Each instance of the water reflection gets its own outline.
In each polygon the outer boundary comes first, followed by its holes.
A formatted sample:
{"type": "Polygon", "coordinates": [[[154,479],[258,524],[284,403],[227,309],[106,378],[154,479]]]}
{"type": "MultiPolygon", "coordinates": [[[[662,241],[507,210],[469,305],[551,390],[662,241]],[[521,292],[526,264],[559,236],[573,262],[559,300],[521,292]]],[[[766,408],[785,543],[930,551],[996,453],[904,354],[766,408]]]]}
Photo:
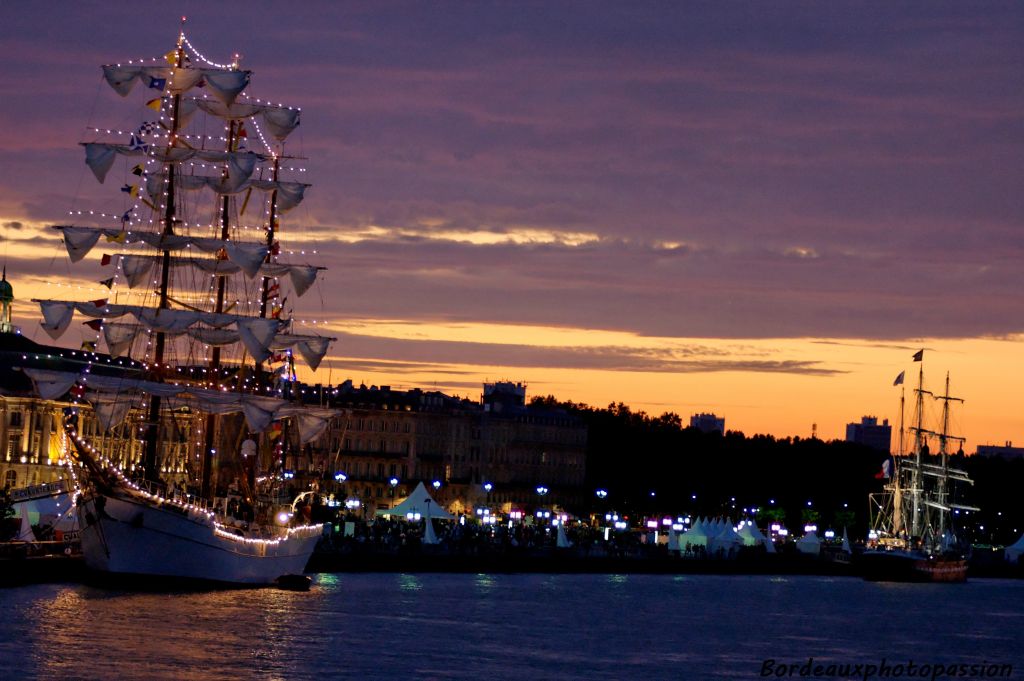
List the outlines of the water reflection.
{"type": "Polygon", "coordinates": [[[983,580],[950,590],[926,585],[902,591],[858,580],[752,577],[599,575],[444,575],[345,574],[320,576],[310,593],[271,590],[140,594],[52,585],[0,590],[0,677],[54,679],[162,679],[426,678],[475,680],[481,678],[753,678],[765,657],[845,659],[855,664],[875,659],[879,651],[913,651],[916,657],[957,662],[980,658],[1010,662],[1007,652],[1024,648],[1019,604],[1024,598],[1024,582],[983,580]],[[638,640],[656,628],[657,648],[638,646],[638,640]],[[936,598],[943,598],[943,617],[933,617],[936,598]]]}
{"type": "Polygon", "coordinates": [[[290,664],[290,644],[298,636],[303,635],[304,623],[295,598],[309,595],[272,589],[191,593],[123,593],[79,587],[60,587],[51,597],[38,599],[33,610],[31,644],[38,671],[45,677],[98,678],[117,679],[131,669],[131,674],[152,679],[220,679],[236,676],[240,663],[272,678],[282,677],[290,664]]]}
{"type": "Polygon", "coordinates": [[[410,574],[400,574],[398,577],[398,585],[400,590],[404,592],[411,592],[420,591],[423,587],[423,586],[420,580],[416,575],[410,574]]]}

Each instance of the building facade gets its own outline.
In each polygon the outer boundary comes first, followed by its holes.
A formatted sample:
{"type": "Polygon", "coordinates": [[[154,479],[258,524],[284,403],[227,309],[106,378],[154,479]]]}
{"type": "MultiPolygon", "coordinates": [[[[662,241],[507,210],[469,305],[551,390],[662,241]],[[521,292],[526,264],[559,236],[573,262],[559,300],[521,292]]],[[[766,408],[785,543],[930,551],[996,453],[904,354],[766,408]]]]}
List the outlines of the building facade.
{"type": "Polygon", "coordinates": [[[861,444],[883,452],[889,452],[891,447],[891,427],[887,419],[883,420],[882,424],[878,424],[877,418],[873,416],[863,416],[860,423],[849,423],[846,427],[846,441],[861,444]]]}
{"type": "Polygon", "coordinates": [[[335,388],[312,387],[307,394],[320,396],[326,406],[340,410],[323,436],[303,449],[290,442],[289,451],[303,453],[286,457],[286,465],[294,467],[298,473],[312,474],[345,498],[358,501],[367,510],[388,508],[406,496],[418,482],[424,482],[439,502],[457,513],[485,505],[507,510],[529,508],[541,505],[572,505],[581,500],[585,473],[586,427],[579,420],[563,412],[526,406],[524,385],[488,384],[480,403],[423,390],[394,391],[387,386],[355,387],[348,382],[335,388]],[[538,487],[548,490],[543,496],[537,492],[538,487]]]}
{"type": "Polygon", "coordinates": [[[724,435],[725,431],[725,419],[718,417],[712,413],[699,413],[690,417],[690,426],[698,429],[706,433],[714,432],[716,431],[724,435]]]}

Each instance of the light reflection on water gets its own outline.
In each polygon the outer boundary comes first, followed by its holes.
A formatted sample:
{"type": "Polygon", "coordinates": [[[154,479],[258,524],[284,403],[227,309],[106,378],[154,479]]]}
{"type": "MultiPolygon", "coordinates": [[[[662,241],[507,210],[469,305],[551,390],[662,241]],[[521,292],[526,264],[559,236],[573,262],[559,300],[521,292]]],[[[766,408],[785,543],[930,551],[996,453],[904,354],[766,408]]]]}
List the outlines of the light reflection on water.
{"type": "Polygon", "coordinates": [[[275,590],[175,593],[127,593],[70,585],[40,585],[0,591],[0,678],[66,679],[383,678],[477,679],[482,678],[755,678],[764,658],[803,663],[807,657],[852,664],[910,658],[923,663],[985,660],[1015,664],[1016,651],[1024,648],[1024,582],[974,580],[965,585],[883,585],[850,579],[692,576],[343,574],[319,576],[309,594],[275,590]]]}

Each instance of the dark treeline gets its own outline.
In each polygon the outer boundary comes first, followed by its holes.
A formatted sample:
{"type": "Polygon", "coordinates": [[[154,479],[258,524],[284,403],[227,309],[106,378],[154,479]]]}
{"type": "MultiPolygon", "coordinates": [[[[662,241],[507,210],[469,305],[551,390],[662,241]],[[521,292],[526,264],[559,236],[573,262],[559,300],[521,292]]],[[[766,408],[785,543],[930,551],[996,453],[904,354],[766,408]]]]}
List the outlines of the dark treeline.
{"type": "MultiPolygon", "coordinates": [[[[768,435],[747,436],[737,431],[706,433],[684,425],[679,414],[667,413],[654,417],[620,403],[601,408],[561,401],[551,396],[534,398],[532,404],[566,411],[582,419],[588,426],[587,481],[590,511],[640,515],[655,513],[742,517],[744,508],[758,507],[759,522],[780,521],[799,535],[807,521],[839,532],[849,525],[851,536],[864,537],[869,525],[869,493],[882,491],[883,481],[876,478],[887,455],[855,443],[795,437],[779,438],[768,435]],[[594,494],[599,488],[609,492],[603,501],[594,494]]],[[[1012,543],[1024,529],[1024,515],[1015,493],[1024,483],[1024,462],[961,456],[951,458],[950,466],[965,468],[976,482],[958,502],[981,507],[983,512],[958,517],[975,542],[1012,543]]]]}

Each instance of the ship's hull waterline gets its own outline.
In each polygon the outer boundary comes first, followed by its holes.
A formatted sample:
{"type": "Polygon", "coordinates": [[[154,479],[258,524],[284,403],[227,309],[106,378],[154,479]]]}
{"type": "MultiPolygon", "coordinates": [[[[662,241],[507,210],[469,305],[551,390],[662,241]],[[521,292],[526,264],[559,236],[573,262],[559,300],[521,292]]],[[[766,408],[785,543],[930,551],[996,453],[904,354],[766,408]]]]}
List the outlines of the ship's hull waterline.
{"type": "Polygon", "coordinates": [[[87,568],[104,576],[121,575],[134,578],[150,576],[181,582],[192,581],[211,584],[260,586],[274,584],[282,577],[302,574],[321,534],[320,525],[299,528],[276,541],[247,540],[217,529],[205,512],[190,511],[171,504],[158,504],[126,496],[94,496],[83,500],[79,508],[82,548],[87,568]]]}
{"type": "Polygon", "coordinates": [[[917,553],[905,551],[865,551],[859,558],[861,570],[865,579],[869,581],[913,582],[936,583],[961,583],[966,581],[968,568],[966,559],[941,556],[927,556],[917,553]]]}

